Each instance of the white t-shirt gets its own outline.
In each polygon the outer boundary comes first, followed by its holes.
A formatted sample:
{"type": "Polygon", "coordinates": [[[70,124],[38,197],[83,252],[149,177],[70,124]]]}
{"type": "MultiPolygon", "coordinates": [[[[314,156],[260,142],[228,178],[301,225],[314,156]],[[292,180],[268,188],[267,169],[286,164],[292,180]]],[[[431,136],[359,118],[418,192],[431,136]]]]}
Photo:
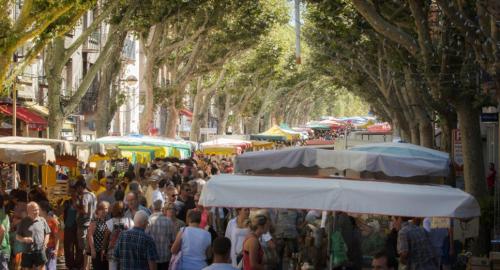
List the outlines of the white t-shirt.
{"type": "Polygon", "coordinates": [[[129,218],[123,217],[121,218],[112,218],[107,221],[106,222],[107,229],[111,232],[112,232],[113,228],[113,224],[117,224],[121,223],[124,224],[127,229],[130,229],[134,227],[134,221],[129,218]]]}
{"type": "Polygon", "coordinates": [[[250,232],[249,228],[238,228],[237,223],[237,218],[232,218],[228,223],[225,234],[225,237],[229,238],[231,242],[231,247],[230,256],[232,264],[232,266],[237,266],[237,258],[238,254],[242,252],[243,247],[243,243],[246,238],[246,237],[250,232]]]}
{"type": "Polygon", "coordinates": [[[238,269],[233,267],[231,264],[227,263],[214,263],[202,269],[203,270],[238,270],[238,269]]]}

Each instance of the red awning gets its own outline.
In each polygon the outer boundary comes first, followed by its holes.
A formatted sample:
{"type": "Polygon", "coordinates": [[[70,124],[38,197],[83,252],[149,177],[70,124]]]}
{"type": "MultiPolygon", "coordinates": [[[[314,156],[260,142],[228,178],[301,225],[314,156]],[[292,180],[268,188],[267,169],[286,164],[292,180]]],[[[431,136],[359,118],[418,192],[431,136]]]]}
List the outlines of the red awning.
{"type": "Polygon", "coordinates": [[[193,113],[190,111],[186,109],[180,109],[179,112],[179,114],[184,115],[190,118],[193,116],[193,113]]]}
{"type": "MultiPolygon", "coordinates": [[[[26,123],[29,129],[34,130],[42,130],[46,129],[48,124],[45,118],[31,111],[26,108],[21,106],[17,106],[17,109],[16,118],[26,123]]],[[[12,116],[13,112],[13,110],[12,105],[0,105],[0,113],[6,114],[7,115],[12,116]]]]}

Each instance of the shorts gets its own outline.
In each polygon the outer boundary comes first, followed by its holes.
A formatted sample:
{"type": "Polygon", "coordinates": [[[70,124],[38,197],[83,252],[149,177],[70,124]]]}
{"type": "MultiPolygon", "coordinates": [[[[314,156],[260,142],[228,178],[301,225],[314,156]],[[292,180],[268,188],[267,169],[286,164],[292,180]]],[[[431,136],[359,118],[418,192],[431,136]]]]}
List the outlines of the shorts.
{"type": "Polygon", "coordinates": [[[35,266],[43,266],[47,262],[47,258],[45,252],[43,251],[36,251],[34,252],[28,253],[24,253],[22,254],[21,267],[26,268],[31,268],[35,266]]]}
{"type": "Polygon", "coordinates": [[[88,227],[86,227],[78,226],[77,231],[78,248],[81,250],[85,250],[87,247],[87,233],[88,227]]]}

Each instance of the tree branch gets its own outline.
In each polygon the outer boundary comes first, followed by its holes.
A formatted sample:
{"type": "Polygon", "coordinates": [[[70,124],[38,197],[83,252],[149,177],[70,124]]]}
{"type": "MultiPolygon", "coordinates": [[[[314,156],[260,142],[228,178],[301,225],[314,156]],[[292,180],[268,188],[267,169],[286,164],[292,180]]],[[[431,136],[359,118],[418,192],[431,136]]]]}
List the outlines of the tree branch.
{"type": "Polygon", "coordinates": [[[366,0],[352,0],[353,3],[356,9],[368,22],[375,30],[389,39],[399,44],[405,48],[413,55],[417,55],[419,50],[417,42],[407,33],[396,27],[384,19],[377,11],[373,5],[366,0]]]}
{"type": "Polygon", "coordinates": [[[34,26],[33,29],[22,34],[20,36],[17,40],[14,45],[15,48],[18,48],[31,39],[41,34],[44,30],[65,13],[69,11],[72,6],[70,5],[62,8],[60,8],[53,13],[51,17],[45,21],[41,21],[38,26],[34,26]]]}
{"type": "Polygon", "coordinates": [[[84,96],[101,67],[106,61],[108,58],[110,50],[114,46],[116,42],[115,38],[118,32],[122,30],[123,22],[117,27],[121,28],[111,31],[110,29],[110,34],[103,49],[99,55],[96,62],[92,66],[87,73],[83,79],[76,92],[72,96],[69,101],[69,102],[64,111],[64,115],[66,116],[74,112],[80,102],[82,97],[84,96]]]}
{"type": "Polygon", "coordinates": [[[433,50],[427,18],[423,12],[423,8],[422,4],[420,0],[409,0],[410,6],[411,11],[413,15],[416,29],[418,34],[418,41],[420,48],[421,54],[424,60],[425,65],[427,70],[430,71],[433,65],[433,60],[435,56],[434,50],[433,50]]]}
{"type": "Polygon", "coordinates": [[[75,41],[65,50],[65,54],[62,63],[66,63],[76,51],[87,39],[100,25],[108,16],[118,5],[120,1],[114,1],[106,6],[104,10],[93,20],[90,26],[85,29],[75,41]]]}
{"type": "Polygon", "coordinates": [[[474,21],[469,18],[462,12],[458,9],[453,1],[445,0],[435,0],[439,5],[441,9],[445,14],[451,21],[457,27],[462,30],[464,38],[471,44],[475,47],[478,47],[486,54],[485,57],[493,59],[494,56],[489,54],[481,49],[481,45],[487,42],[489,35],[482,30],[474,21]]]}
{"type": "MultiPolygon", "coordinates": [[[[28,23],[29,23],[30,19],[29,20],[30,15],[33,5],[33,0],[24,0],[23,5],[18,18],[15,23],[14,28],[14,32],[21,32],[23,28],[25,28],[28,23]]],[[[17,2],[16,0],[14,3],[14,9],[16,8],[17,2]]]]}

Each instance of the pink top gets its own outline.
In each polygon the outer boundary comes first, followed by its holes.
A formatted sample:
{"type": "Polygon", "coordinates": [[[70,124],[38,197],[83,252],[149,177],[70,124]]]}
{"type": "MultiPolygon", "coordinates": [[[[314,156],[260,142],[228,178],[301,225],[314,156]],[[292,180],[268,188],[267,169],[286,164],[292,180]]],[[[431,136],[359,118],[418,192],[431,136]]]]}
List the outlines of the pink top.
{"type": "Polygon", "coordinates": [[[208,212],[205,208],[201,213],[201,220],[199,226],[200,228],[204,229],[208,224],[208,212]]]}

